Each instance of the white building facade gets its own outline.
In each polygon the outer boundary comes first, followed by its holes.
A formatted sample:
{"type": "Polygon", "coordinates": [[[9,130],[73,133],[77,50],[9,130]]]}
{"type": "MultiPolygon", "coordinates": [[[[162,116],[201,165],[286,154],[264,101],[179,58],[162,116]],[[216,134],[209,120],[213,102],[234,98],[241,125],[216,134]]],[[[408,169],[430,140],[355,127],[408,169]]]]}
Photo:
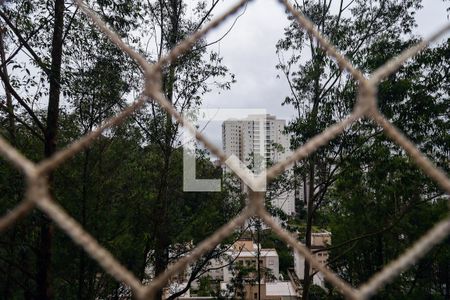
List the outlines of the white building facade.
{"type": "MultiPolygon", "coordinates": [[[[311,249],[314,253],[315,258],[321,265],[326,266],[328,262],[329,255],[329,251],[323,250],[331,245],[331,241],[332,233],[325,230],[319,232],[315,232],[311,233],[311,249]]],[[[300,254],[296,251],[294,251],[294,269],[295,273],[300,280],[304,279],[305,258],[300,254]]],[[[313,284],[317,285],[325,289],[325,280],[323,274],[320,272],[314,273],[318,271],[311,267],[310,274],[315,274],[312,280],[313,284]]]]}
{"type": "MultiPolygon", "coordinates": [[[[222,123],[222,132],[223,150],[227,156],[234,155],[238,157],[240,161],[247,165],[251,165],[255,166],[254,171],[256,173],[261,165],[264,169],[267,164],[284,160],[291,154],[290,147],[290,137],[284,133],[284,128],[286,124],[285,120],[278,119],[272,115],[249,115],[247,118],[238,120],[227,120],[222,123]]],[[[281,193],[271,200],[273,206],[279,208],[288,215],[295,215],[295,201],[296,193],[294,187],[281,193]]]]}
{"type": "Polygon", "coordinates": [[[253,266],[256,270],[259,267],[270,271],[271,276],[278,280],[280,276],[279,269],[279,259],[278,254],[276,250],[271,248],[269,249],[259,249],[259,256],[260,264],[257,263],[258,255],[258,247],[256,243],[245,241],[247,242],[241,242],[239,241],[235,243],[235,246],[225,253],[229,261],[234,261],[232,266],[223,268],[223,281],[228,284],[234,276],[233,271],[233,265],[235,266],[239,265],[248,267],[253,266]]]}

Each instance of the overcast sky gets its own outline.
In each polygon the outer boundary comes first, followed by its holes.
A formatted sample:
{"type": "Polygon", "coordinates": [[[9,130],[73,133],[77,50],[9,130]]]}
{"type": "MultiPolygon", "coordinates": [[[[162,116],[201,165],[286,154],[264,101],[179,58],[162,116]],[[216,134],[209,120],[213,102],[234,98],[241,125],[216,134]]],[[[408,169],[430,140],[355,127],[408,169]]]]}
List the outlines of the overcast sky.
{"type": "MultiPolygon", "coordinates": [[[[285,96],[289,94],[287,83],[283,78],[276,78],[277,72],[275,66],[278,62],[275,50],[275,43],[283,36],[284,28],[288,24],[287,17],[283,9],[277,1],[259,0],[250,3],[229,34],[219,43],[213,46],[213,49],[220,52],[224,59],[224,63],[236,77],[237,82],[227,91],[217,91],[207,94],[203,99],[203,108],[259,108],[266,109],[268,113],[273,114],[280,118],[290,120],[294,115],[291,106],[280,106],[285,96]]],[[[417,15],[418,28],[417,33],[423,36],[427,36],[448,22],[446,9],[446,5],[440,0],[423,0],[424,7],[417,15]]],[[[221,122],[211,122],[205,130],[205,134],[219,146],[221,146],[221,122]]],[[[213,41],[224,34],[234,21],[235,17],[230,19],[207,37],[208,41],[213,41]]],[[[226,0],[220,8],[221,12],[236,2],[226,0]]]]}

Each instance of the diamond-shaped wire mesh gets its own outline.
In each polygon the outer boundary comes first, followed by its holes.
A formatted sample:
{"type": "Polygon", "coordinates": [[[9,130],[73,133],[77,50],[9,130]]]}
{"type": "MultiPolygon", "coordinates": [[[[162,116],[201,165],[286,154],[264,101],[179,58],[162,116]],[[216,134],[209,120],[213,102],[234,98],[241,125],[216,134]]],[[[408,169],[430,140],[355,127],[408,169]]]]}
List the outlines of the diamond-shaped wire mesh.
{"type": "MultiPolygon", "coordinates": [[[[78,6],[88,18],[122,50],[138,63],[144,72],[145,86],[141,96],[131,105],[116,116],[109,119],[94,131],[76,141],[50,158],[37,164],[30,161],[0,137],[0,154],[25,175],[27,182],[26,196],[24,200],[0,220],[0,231],[4,230],[28,214],[35,206],[47,214],[54,222],[110,274],[118,281],[128,285],[138,299],[152,299],[157,291],[165,286],[172,276],[181,271],[217,245],[250,217],[258,216],[280,237],[308,260],[312,267],[322,272],[326,280],[339,290],[348,299],[367,299],[426,254],[430,249],[448,236],[450,232],[450,218],[448,217],[437,224],[396,260],[387,265],[367,282],[357,289],[352,287],[333,272],[319,263],[307,247],[297,241],[296,237],[279,226],[266,210],[264,206],[264,193],[250,192],[248,204],[239,215],[222,227],[201,243],[188,255],[179,260],[148,285],[144,285],[129,271],[124,267],[51,198],[46,180],[46,175],[89,145],[106,129],[121,123],[131,114],[139,109],[148,101],[155,101],[169,113],[199,141],[224,163],[228,160],[226,155],[209,141],[178,113],[165,97],[161,89],[160,79],[163,66],[171,63],[180,55],[186,52],[201,38],[212,29],[218,26],[244,6],[249,0],[240,0],[224,14],[210,22],[207,26],[193,34],[178,45],[167,55],[154,64],[148,63],[144,58],[125,43],[81,0],[74,0],[78,6]]],[[[329,56],[335,59],[339,67],[350,73],[359,85],[359,93],[353,112],[342,121],[328,128],[294,151],[289,158],[273,166],[266,172],[267,180],[272,180],[295,162],[303,159],[341,133],[354,122],[364,117],[371,119],[383,128],[385,133],[408,153],[412,160],[448,194],[450,194],[450,179],[416,148],[414,144],[387,120],[378,109],[376,101],[376,90],[379,82],[394,72],[408,59],[412,57],[434,40],[450,29],[450,24],[441,29],[432,36],[387,62],[367,78],[336,50],[334,46],[318,32],[313,24],[290,4],[288,0],[279,1],[306,32],[316,39],[329,56]]],[[[245,178],[250,183],[252,178],[245,178]]]]}

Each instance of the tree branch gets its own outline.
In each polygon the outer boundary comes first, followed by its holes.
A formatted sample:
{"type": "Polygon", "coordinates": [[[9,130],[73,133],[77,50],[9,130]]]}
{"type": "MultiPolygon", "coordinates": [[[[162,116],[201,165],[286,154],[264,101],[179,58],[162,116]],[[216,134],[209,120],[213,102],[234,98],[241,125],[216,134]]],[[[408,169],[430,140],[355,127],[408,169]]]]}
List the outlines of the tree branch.
{"type": "Polygon", "coordinates": [[[391,222],[391,224],[379,230],[361,235],[343,242],[337,245],[316,250],[312,251],[313,253],[317,253],[321,252],[328,251],[342,247],[350,243],[351,243],[373,236],[378,235],[385,232],[390,230],[396,226],[406,214],[419,205],[429,201],[442,195],[443,194],[438,194],[433,196],[413,204],[408,206],[401,212],[399,217],[391,222]]]}
{"type": "MultiPolygon", "coordinates": [[[[16,116],[18,115],[14,114],[13,115],[14,119],[21,124],[26,128],[35,136],[39,139],[39,140],[44,141],[44,138],[29,125],[23,120],[16,116]]],[[[0,104],[0,109],[1,109],[7,113],[9,113],[8,108],[4,105],[1,102],[0,104]]]]}
{"type": "Polygon", "coordinates": [[[9,90],[9,91],[20,104],[28,113],[33,120],[36,124],[37,128],[38,126],[45,135],[45,130],[43,125],[42,123],[31,108],[29,107],[23,98],[21,98],[11,85],[7,79],[4,73],[0,70],[0,77],[4,83],[5,84],[5,88],[9,90]]]}
{"type": "Polygon", "coordinates": [[[50,70],[28,43],[28,41],[24,39],[20,33],[19,29],[12,24],[7,15],[1,10],[0,11],[0,15],[8,26],[9,26],[14,33],[17,37],[22,45],[26,48],[33,58],[39,67],[49,76],[50,76],[51,72],[50,70]]]}
{"type": "Polygon", "coordinates": [[[195,29],[194,28],[194,32],[197,32],[205,21],[207,20],[210,15],[211,15],[212,11],[219,2],[219,0],[215,0],[217,1],[213,1],[210,8],[206,14],[203,17],[197,25],[195,29]]]}

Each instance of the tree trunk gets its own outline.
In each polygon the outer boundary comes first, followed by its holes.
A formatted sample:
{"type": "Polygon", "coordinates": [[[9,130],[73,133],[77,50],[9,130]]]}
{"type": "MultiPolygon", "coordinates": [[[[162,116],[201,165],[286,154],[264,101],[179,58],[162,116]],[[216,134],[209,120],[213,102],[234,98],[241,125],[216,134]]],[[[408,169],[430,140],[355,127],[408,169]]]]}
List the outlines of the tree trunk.
{"type": "Polygon", "coordinates": [[[257,235],[257,268],[258,288],[258,295],[257,299],[260,300],[261,300],[261,270],[260,259],[261,253],[260,244],[261,242],[260,237],[261,225],[261,221],[258,217],[256,220],[257,221],[256,225],[257,235]]]}
{"type": "MultiPolygon", "coordinates": [[[[170,221],[168,217],[168,178],[170,170],[170,163],[172,151],[173,129],[172,116],[167,112],[166,119],[165,138],[163,148],[163,152],[164,162],[157,201],[155,216],[155,276],[162,274],[167,268],[169,261],[169,253],[168,249],[170,245],[169,231],[170,221]]],[[[169,0],[169,6],[171,11],[169,11],[171,27],[168,33],[168,48],[170,49],[176,46],[178,39],[180,10],[179,12],[180,5],[179,0],[169,0]]],[[[168,73],[163,78],[163,88],[166,93],[169,102],[173,102],[174,85],[176,78],[176,62],[174,61],[169,67],[168,73]]],[[[162,299],[163,290],[159,290],[156,295],[156,299],[162,299]]]]}
{"type": "MultiPolygon", "coordinates": [[[[9,141],[13,147],[16,143],[15,125],[14,116],[14,112],[12,102],[12,97],[9,89],[5,88],[6,104],[8,115],[8,125],[9,141]]],[[[7,68],[6,59],[4,37],[4,33],[6,29],[0,27],[0,62],[2,65],[2,71],[5,76],[5,80],[9,83],[9,77],[7,68]]],[[[8,299],[11,295],[10,283],[12,279],[12,267],[9,263],[6,270],[6,276],[3,293],[3,298],[8,299]]],[[[8,237],[10,245],[8,247],[9,255],[12,259],[15,255],[15,246],[16,228],[14,227],[8,237]]]]}
{"type": "MultiPolygon", "coordinates": [[[[322,100],[320,96],[320,66],[323,61],[323,56],[318,52],[320,48],[318,44],[314,47],[311,43],[311,50],[316,70],[314,78],[314,91],[313,106],[310,114],[308,117],[310,120],[310,130],[309,137],[311,138],[315,136],[318,132],[317,126],[318,122],[317,121],[320,101],[322,100]]],[[[315,185],[315,169],[317,161],[316,154],[311,154],[309,161],[310,164],[309,169],[309,184],[306,224],[306,236],[305,241],[307,249],[311,249],[311,239],[314,208],[313,201],[314,203],[315,185]]],[[[305,260],[304,280],[303,299],[305,300],[309,300],[309,289],[311,282],[310,269],[310,264],[305,260]]]]}
{"type": "MultiPolygon", "coordinates": [[[[168,236],[168,231],[169,221],[167,217],[167,207],[168,201],[167,196],[167,183],[168,175],[170,164],[170,160],[169,153],[166,152],[164,162],[163,173],[161,177],[160,188],[155,216],[156,221],[155,226],[155,276],[162,274],[166,269],[168,265],[169,255],[168,249],[170,245],[170,240],[168,236]]],[[[159,290],[156,295],[156,299],[162,299],[163,291],[159,290]]]]}
{"type": "Polygon", "coordinates": [[[450,300],[450,263],[446,263],[445,270],[445,283],[444,281],[445,286],[445,290],[444,299],[446,300],[450,300]]]}
{"type": "MultiPolygon", "coordinates": [[[[81,211],[81,218],[80,223],[84,228],[86,224],[86,215],[87,191],[89,183],[89,178],[88,167],[90,156],[90,150],[86,149],[84,153],[85,154],[83,168],[82,178],[83,184],[82,188],[81,211]]],[[[80,248],[79,253],[78,288],[78,299],[81,300],[86,299],[85,294],[85,283],[86,261],[86,255],[84,250],[80,248]]]]}
{"type": "MultiPolygon", "coordinates": [[[[10,137],[10,141],[12,145],[15,145],[15,138],[16,134],[15,133],[16,129],[15,128],[14,113],[11,94],[8,88],[5,88],[6,104],[7,109],[8,113],[8,130],[10,137]]],[[[4,38],[4,33],[5,29],[0,27],[0,55],[2,67],[2,72],[5,76],[6,84],[10,83],[9,82],[9,78],[6,61],[4,38]]]]}
{"type": "MultiPolygon", "coordinates": [[[[314,160],[312,155],[310,162],[309,171],[309,188],[307,202],[306,230],[305,235],[305,246],[309,249],[311,249],[311,241],[313,216],[313,212],[314,186],[315,166],[314,160]]],[[[303,294],[302,299],[306,300],[309,299],[309,291],[311,278],[310,273],[310,263],[305,259],[304,277],[303,290],[303,294]]]]}
{"type": "MultiPolygon", "coordinates": [[[[44,153],[45,157],[50,157],[56,152],[56,140],[58,128],[60,89],[61,74],[63,29],[64,21],[64,0],[55,0],[54,13],[54,23],[52,44],[51,57],[51,64],[49,98],[44,147],[44,153]]],[[[51,278],[52,243],[53,235],[53,225],[47,216],[43,215],[40,221],[40,237],[39,254],[37,260],[37,299],[52,299],[51,278]]],[[[53,176],[51,173],[48,177],[50,190],[52,190],[53,180],[53,176]]]]}

